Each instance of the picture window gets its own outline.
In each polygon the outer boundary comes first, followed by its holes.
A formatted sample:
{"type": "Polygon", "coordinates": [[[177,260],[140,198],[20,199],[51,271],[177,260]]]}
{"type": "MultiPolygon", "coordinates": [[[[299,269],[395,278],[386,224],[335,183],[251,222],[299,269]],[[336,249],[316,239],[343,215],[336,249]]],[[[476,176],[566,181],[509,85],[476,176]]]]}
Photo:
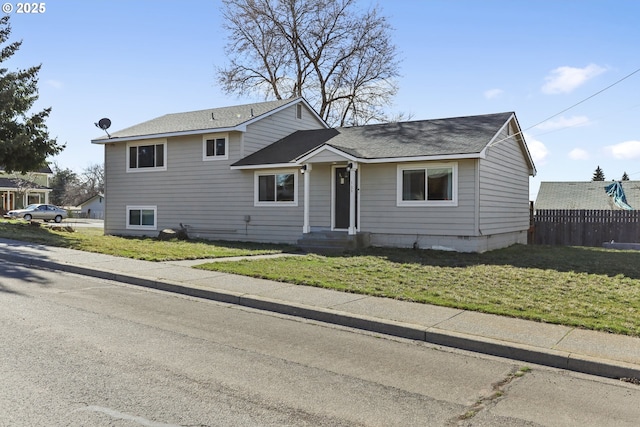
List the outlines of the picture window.
{"type": "Polygon", "coordinates": [[[279,173],[272,173],[268,174],[262,173],[257,173],[255,181],[256,191],[255,190],[256,205],[297,205],[297,174],[292,172],[283,172],[279,173]]]}
{"type": "Polygon", "coordinates": [[[457,164],[440,164],[426,165],[422,164],[420,165],[403,165],[398,167],[398,198],[397,202],[398,206],[420,206],[457,205],[457,164]]]}

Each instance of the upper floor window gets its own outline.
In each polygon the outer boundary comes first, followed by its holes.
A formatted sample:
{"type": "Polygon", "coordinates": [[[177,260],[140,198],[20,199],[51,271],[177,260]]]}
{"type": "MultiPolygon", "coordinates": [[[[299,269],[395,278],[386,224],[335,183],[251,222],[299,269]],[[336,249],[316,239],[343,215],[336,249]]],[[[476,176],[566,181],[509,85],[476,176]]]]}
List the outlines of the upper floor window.
{"type": "Polygon", "coordinates": [[[303,112],[302,104],[297,104],[296,107],[296,118],[298,119],[302,119],[302,110],[303,112]]]}
{"type": "Polygon", "coordinates": [[[207,135],[203,137],[203,160],[219,160],[228,159],[228,135],[207,135]]]}
{"type": "Polygon", "coordinates": [[[129,172],[147,170],[166,170],[166,142],[149,144],[148,141],[144,143],[128,144],[127,161],[127,171],[129,172]]]}
{"type": "Polygon", "coordinates": [[[457,163],[451,164],[421,164],[415,165],[407,164],[398,166],[398,175],[397,206],[457,206],[457,163]]]}

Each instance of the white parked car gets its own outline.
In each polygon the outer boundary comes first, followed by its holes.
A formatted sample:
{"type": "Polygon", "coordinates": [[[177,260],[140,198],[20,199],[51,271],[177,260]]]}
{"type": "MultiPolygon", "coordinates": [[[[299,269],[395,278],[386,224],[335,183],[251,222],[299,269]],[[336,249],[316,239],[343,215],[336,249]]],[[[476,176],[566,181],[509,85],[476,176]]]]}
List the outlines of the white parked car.
{"type": "Polygon", "coordinates": [[[63,219],[67,217],[67,211],[54,205],[42,204],[32,204],[23,209],[13,210],[9,211],[4,217],[13,219],[22,218],[29,222],[33,219],[40,219],[46,221],[54,221],[59,224],[63,219]]]}

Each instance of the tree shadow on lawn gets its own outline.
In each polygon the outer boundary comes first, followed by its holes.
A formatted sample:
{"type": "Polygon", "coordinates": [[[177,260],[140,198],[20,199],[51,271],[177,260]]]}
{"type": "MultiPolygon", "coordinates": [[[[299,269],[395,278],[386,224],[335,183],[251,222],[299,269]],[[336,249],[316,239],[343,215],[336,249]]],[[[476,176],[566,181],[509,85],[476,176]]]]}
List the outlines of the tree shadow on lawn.
{"type": "Polygon", "coordinates": [[[31,223],[25,222],[14,222],[0,221],[0,237],[21,242],[27,241],[31,243],[61,247],[70,247],[71,245],[68,239],[61,235],[53,233],[41,225],[44,223],[37,221],[31,223]]]}
{"type": "Polygon", "coordinates": [[[392,262],[403,264],[413,263],[443,267],[461,268],[479,265],[489,265],[510,266],[529,269],[554,270],[560,272],[571,272],[592,274],[613,277],[620,275],[633,279],[640,279],[640,251],[626,250],[615,250],[592,247],[581,247],[534,245],[515,245],[510,247],[491,251],[480,254],[476,253],[463,253],[422,249],[417,250],[409,249],[371,248],[341,256],[355,256],[368,255],[382,257],[392,262]]]}

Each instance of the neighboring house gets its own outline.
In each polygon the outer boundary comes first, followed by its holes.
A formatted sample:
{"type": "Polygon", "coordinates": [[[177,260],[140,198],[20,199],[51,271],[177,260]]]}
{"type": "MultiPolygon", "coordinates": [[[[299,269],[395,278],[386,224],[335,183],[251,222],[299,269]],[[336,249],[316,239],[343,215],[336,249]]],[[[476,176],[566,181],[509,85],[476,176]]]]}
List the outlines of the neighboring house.
{"type": "MultiPolygon", "coordinates": [[[[621,210],[621,208],[614,203],[614,199],[606,193],[605,188],[610,185],[614,181],[587,181],[583,182],[541,182],[537,197],[534,205],[536,210],[555,210],[559,209],[570,210],[621,210]]],[[[640,209],[640,181],[620,181],[627,201],[628,205],[634,209],[640,209]]]]}
{"type": "Polygon", "coordinates": [[[5,212],[14,209],[19,209],[31,204],[48,203],[49,194],[52,190],[49,186],[49,180],[53,173],[48,165],[37,171],[24,174],[16,173],[7,173],[0,165],[0,191],[2,198],[1,210],[5,212]]]}
{"type": "Polygon", "coordinates": [[[105,146],[105,233],[123,235],[156,235],[164,228],[186,227],[190,236],[210,239],[294,243],[320,235],[338,235],[379,246],[438,248],[480,252],[527,241],[529,222],[529,177],[536,172],[514,113],[509,113],[330,129],[302,97],[286,100],[167,115],[91,141],[105,146]]]}
{"type": "Polygon", "coordinates": [[[83,202],[79,206],[80,216],[83,218],[100,219],[104,219],[104,194],[98,194],[83,202]]]}
{"type": "Polygon", "coordinates": [[[578,246],[602,246],[604,242],[640,243],[640,181],[587,181],[585,182],[542,182],[535,201],[534,230],[534,243],[539,244],[578,246]]]}

